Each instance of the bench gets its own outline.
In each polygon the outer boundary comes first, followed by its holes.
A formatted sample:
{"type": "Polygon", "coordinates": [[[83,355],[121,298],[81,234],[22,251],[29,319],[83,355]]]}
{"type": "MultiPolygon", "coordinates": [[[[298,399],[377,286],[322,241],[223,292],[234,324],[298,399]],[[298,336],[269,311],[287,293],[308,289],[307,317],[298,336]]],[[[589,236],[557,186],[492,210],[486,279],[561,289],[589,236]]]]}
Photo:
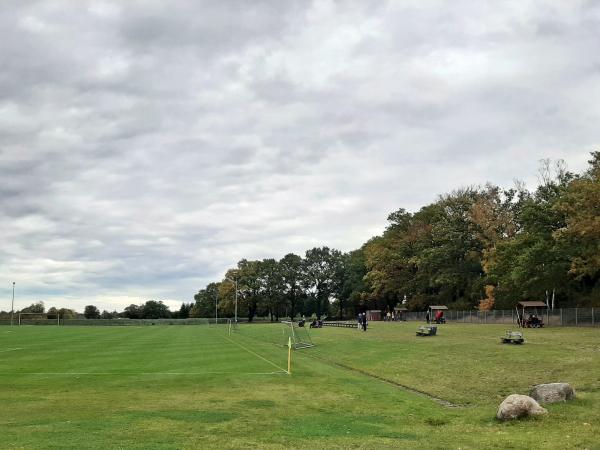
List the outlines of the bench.
{"type": "Polygon", "coordinates": [[[356,323],[346,322],[324,322],[322,323],[323,327],[327,326],[334,327],[356,328],[357,328],[357,324],[356,323]]]}
{"type": "Polygon", "coordinates": [[[437,327],[435,326],[419,326],[418,330],[417,328],[416,336],[433,336],[437,334],[437,327]]]}
{"type": "Polygon", "coordinates": [[[506,335],[501,337],[501,341],[502,343],[523,344],[524,340],[522,332],[517,331],[513,331],[507,330],[506,335]]]}

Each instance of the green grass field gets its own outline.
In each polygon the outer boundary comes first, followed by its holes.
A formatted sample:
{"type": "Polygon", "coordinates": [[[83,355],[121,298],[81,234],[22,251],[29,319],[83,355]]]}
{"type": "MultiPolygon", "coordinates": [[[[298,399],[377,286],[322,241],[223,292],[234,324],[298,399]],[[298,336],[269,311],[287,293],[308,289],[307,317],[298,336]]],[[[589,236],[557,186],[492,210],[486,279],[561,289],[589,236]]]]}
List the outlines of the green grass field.
{"type": "Polygon", "coordinates": [[[286,375],[287,349],[273,344],[281,339],[281,325],[243,325],[229,337],[224,326],[71,327],[29,326],[0,328],[0,448],[308,448],[533,449],[600,449],[600,329],[553,328],[527,331],[525,345],[502,345],[498,341],[506,326],[449,324],[441,326],[437,337],[415,338],[416,323],[376,323],[365,333],[352,329],[324,328],[311,333],[317,347],[294,352],[292,374],[286,375]],[[510,393],[527,393],[533,383],[569,381],[577,391],[578,399],[565,404],[547,405],[548,416],[500,424],[494,417],[499,403],[510,393]]]}

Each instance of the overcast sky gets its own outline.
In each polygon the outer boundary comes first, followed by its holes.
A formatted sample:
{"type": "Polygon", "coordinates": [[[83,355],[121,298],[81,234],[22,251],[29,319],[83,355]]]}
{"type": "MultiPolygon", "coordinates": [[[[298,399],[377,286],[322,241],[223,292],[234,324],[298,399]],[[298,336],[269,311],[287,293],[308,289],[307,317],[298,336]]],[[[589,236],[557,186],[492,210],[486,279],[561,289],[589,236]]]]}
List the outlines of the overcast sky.
{"type": "Polygon", "coordinates": [[[413,211],[456,187],[489,182],[510,187],[516,177],[534,187],[540,158],[564,159],[572,171],[584,170],[589,151],[600,148],[600,2],[596,1],[304,1],[268,0],[162,1],[46,1],[2,0],[0,10],[0,309],[10,310],[12,281],[16,282],[16,309],[41,299],[46,305],[82,309],[87,303],[111,310],[150,299],[163,300],[173,308],[210,282],[217,280],[241,258],[278,257],[325,244],[348,252],[385,228],[387,214],[401,207],[413,211]]]}

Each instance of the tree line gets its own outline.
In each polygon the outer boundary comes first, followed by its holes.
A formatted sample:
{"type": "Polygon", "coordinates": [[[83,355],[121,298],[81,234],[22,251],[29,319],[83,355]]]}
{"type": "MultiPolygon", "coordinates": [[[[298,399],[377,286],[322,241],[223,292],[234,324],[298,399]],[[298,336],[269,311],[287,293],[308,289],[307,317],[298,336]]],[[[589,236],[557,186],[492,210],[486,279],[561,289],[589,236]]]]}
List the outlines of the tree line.
{"type": "MultiPolygon", "coordinates": [[[[82,314],[72,309],[51,307],[47,311],[42,301],[32,303],[31,305],[20,310],[13,311],[15,316],[21,313],[37,314],[46,316],[49,320],[54,319],[58,316],[62,319],[74,319],[78,318],[95,319],[116,319],[120,318],[135,319],[185,318],[189,318],[193,304],[183,302],[178,311],[170,311],[169,307],[161,301],[150,300],[138,305],[132,304],[125,308],[122,312],[102,310],[101,312],[95,305],[86,305],[82,314]]],[[[11,318],[11,311],[0,311],[0,319],[6,320],[11,318]]]]}
{"type": "MultiPolygon", "coordinates": [[[[131,304],[121,312],[100,311],[95,305],[86,305],[83,316],[90,319],[103,318],[159,319],[166,318],[214,317],[216,307],[219,317],[234,317],[237,296],[238,316],[252,320],[258,316],[278,320],[284,317],[309,316],[347,318],[367,309],[388,311],[401,304],[410,310],[424,310],[428,305],[443,304],[452,309],[512,309],[520,300],[543,300],[551,307],[581,307],[600,306],[600,152],[592,152],[587,170],[579,174],[567,171],[563,162],[542,161],[538,186],[530,192],[521,182],[508,189],[492,185],[462,188],[440,196],[436,201],[412,213],[401,208],[389,214],[387,226],[382,234],[371,238],[356,250],[344,252],[324,246],[307,250],[302,256],[290,253],[280,259],[242,260],[228,270],[220,281],[212,282],[196,293],[192,303],[183,302],[178,311],[171,311],[162,301],[150,300],[138,305],[131,304]]],[[[46,314],[70,318],[82,316],[72,309],[51,307],[46,314]]],[[[43,302],[37,302],[20,311],[45,313],[43,302]]],[[[11,313],[2,311],[0,318],[7,318],[11,313]]]]}
{"type": "Polygon", "coordinates": [[[412,213],[400,208],[388,216],[388,224],[382,235],[371,238],[358,249],[346,253],[326,247],[311,248],[302,256],[291,253],[280,259],[242,260],[228,270],[222,280],[210,283],[196,294],[189,315],[193,317],[212,317],[217,304],[220,316],[233,316],[237,284],[238,315],[251,320],[257,316],[268,316],[271,320],[302,315],[353,317],[361,310],[370,309],[390,310],[401,303],[410,310],[422,310],[429,305],[443,304],[453,309],[511,309],[521,300],[543,300],[551,307],[600,306],[600,152],[592,152],[587,170],[579,174],[568,171],[563,162],[542,161],[538,186],[530,192],[521,182],[508,189],[493,185],[462,188],[440,196],[436,201],[412,213]]]}

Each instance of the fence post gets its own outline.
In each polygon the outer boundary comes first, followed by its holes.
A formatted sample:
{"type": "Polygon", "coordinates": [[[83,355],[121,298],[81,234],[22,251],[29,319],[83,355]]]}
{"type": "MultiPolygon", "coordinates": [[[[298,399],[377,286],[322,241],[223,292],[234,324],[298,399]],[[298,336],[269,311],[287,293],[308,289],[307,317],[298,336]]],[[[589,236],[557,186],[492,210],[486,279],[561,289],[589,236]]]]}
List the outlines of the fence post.
{"type": "Polygon", "coordinates": [[[487,311],[484,310],[484,324],[487,324],[487,311]]]}
{"type": "Polygon", "coordinates": [[[575,308],[575,325],[577,328],[578,324],[578,308],[575,308]]]}
{"type": "Polygon", "coordinates": [[[560,308],[560,326],[563,326],[563,308],[560,308]]]}
{"type": "Polygon", "coordinates": [[[470,309],[469,312],[470,323],[472,323],[472,312],[470,309]]]}
{"type": "Polygon", "coordinates": [[[592,324],[592,326],[594,326],[594,309],[592,306],[591,310],[592,324]]]}

